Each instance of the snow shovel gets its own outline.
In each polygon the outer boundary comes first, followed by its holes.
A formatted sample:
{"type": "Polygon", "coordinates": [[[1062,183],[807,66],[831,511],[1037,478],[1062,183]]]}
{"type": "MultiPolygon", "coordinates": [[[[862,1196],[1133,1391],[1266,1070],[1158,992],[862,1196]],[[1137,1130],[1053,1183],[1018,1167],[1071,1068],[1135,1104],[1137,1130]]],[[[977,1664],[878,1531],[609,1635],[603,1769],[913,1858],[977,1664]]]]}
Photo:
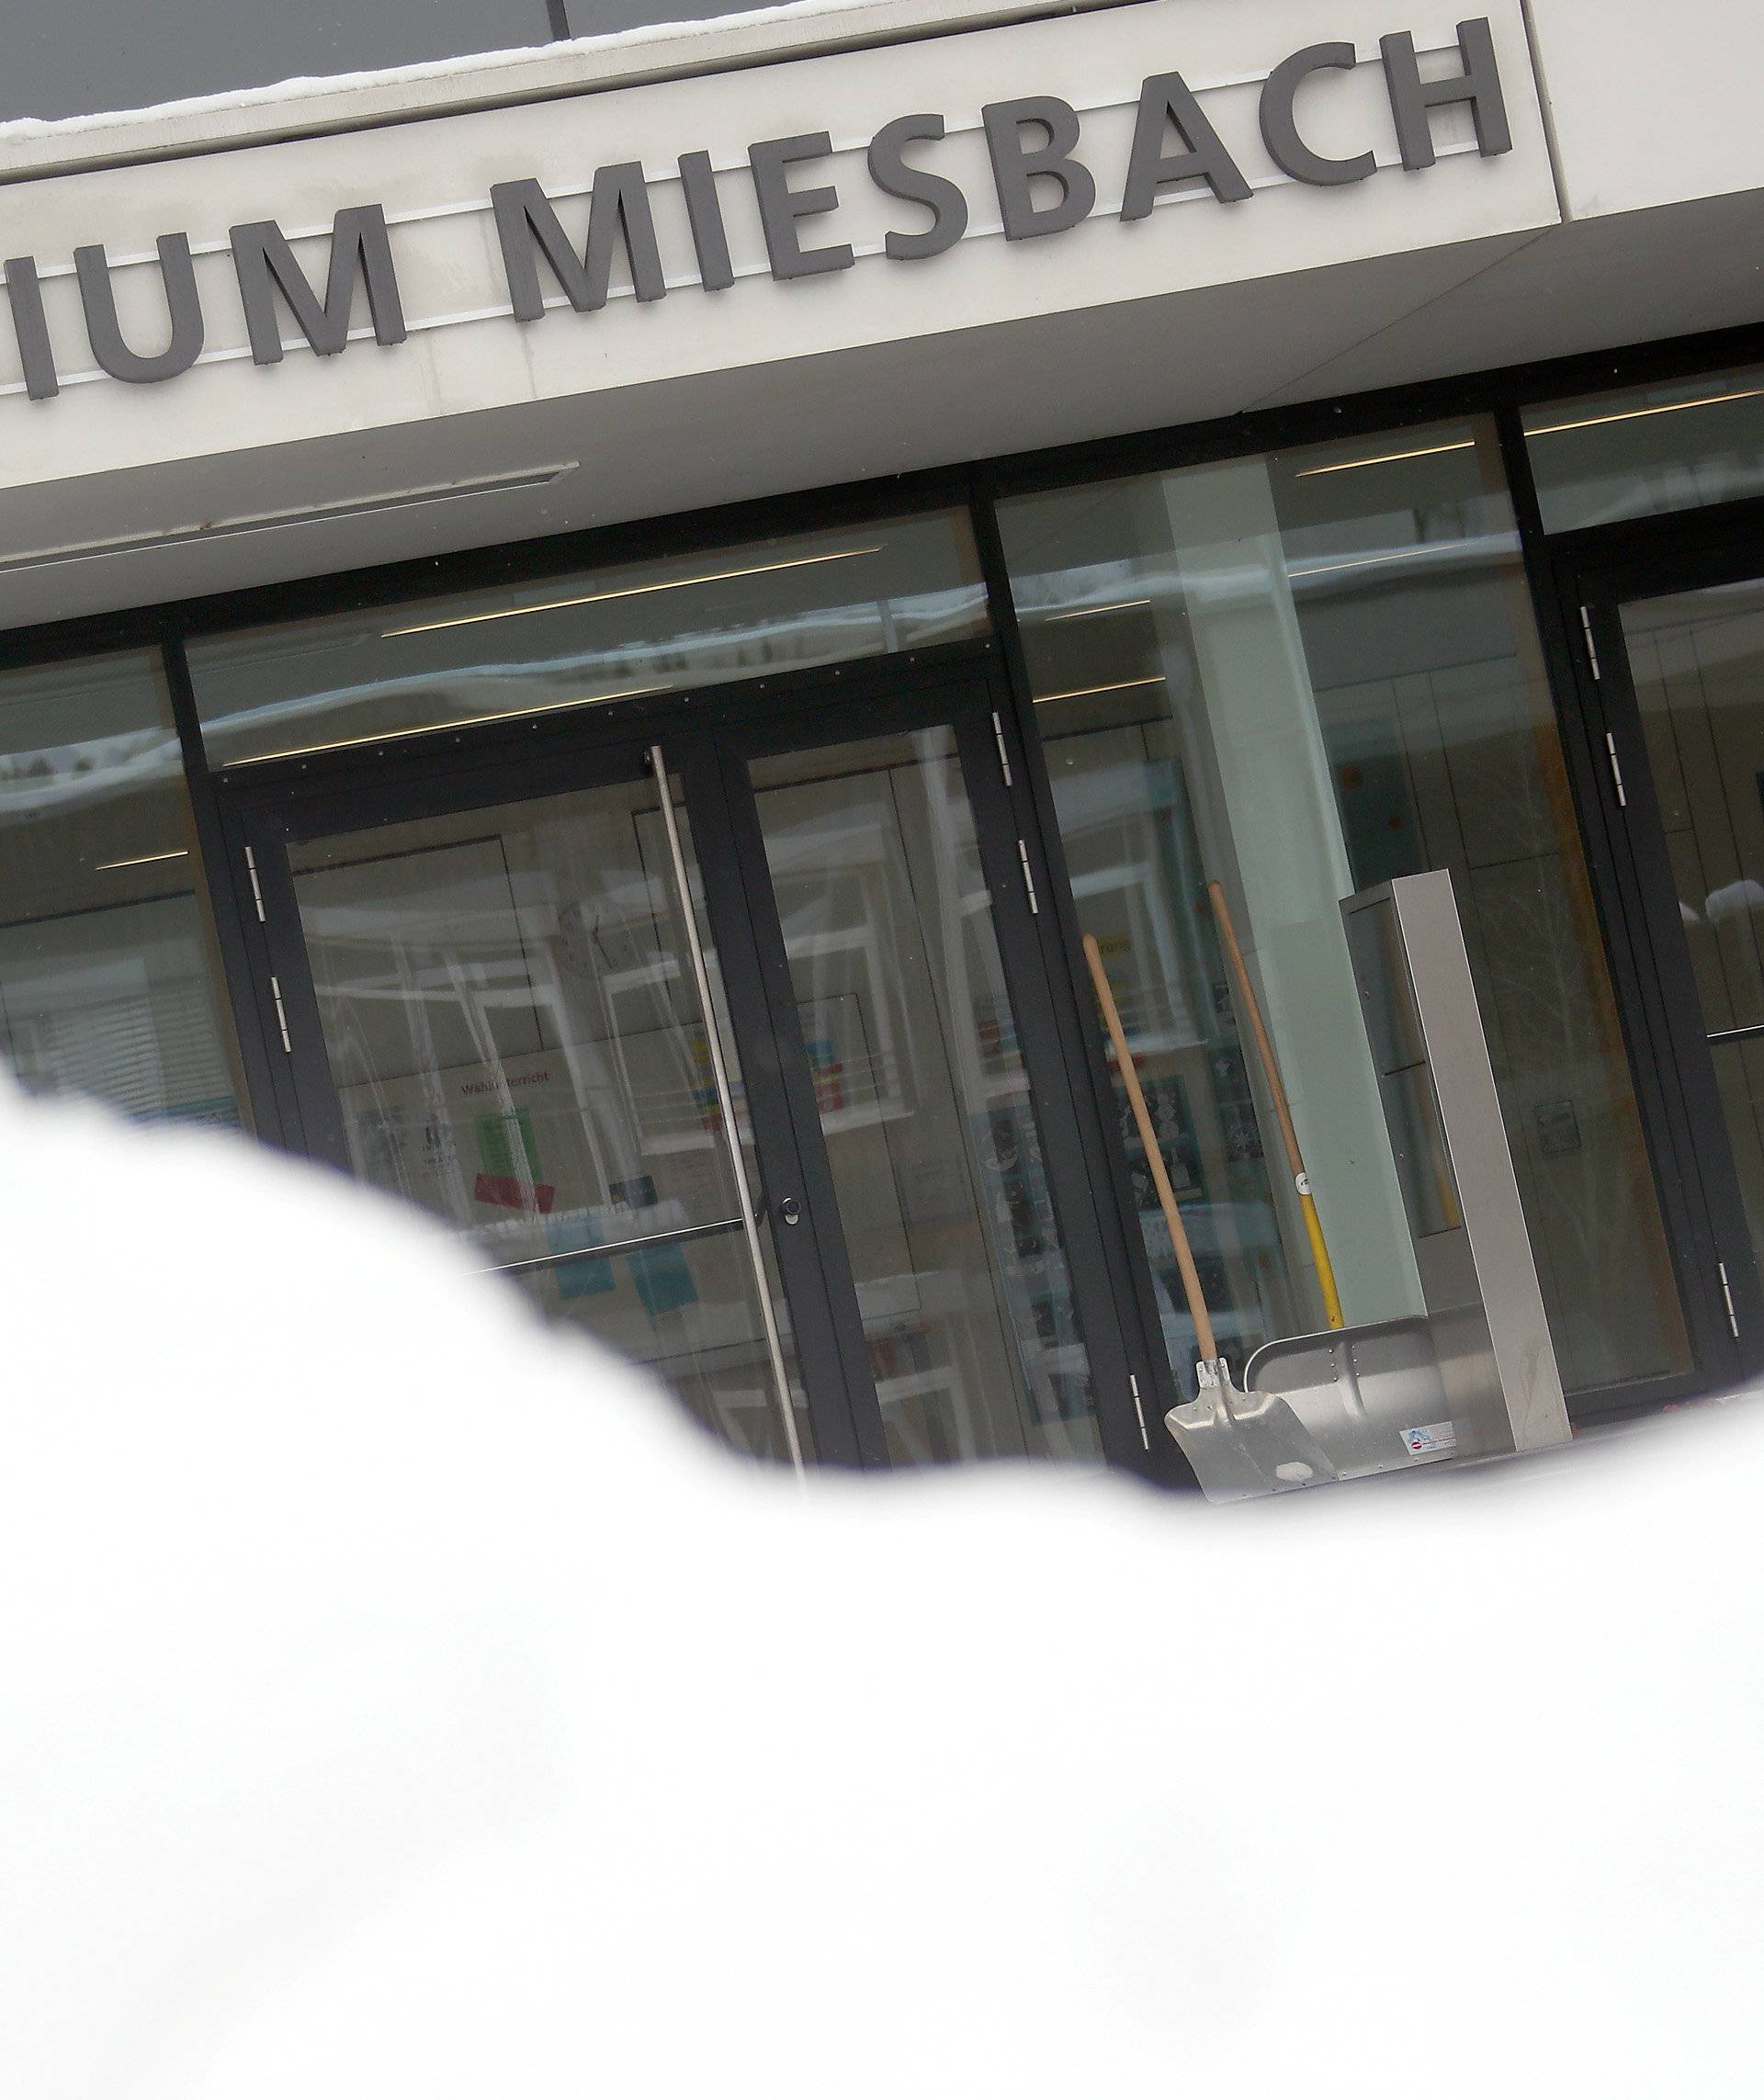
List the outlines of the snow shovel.
{"type": "Polygon", "coordinates": [[[1096,940],[1087,933],[1082,940],[1085,955],[1147,1162],[1170,1237],[1196,1334],[1198,1397],[1171,1408],[1164,1419],[1209,1499],[1227,1502],[1335,1479],[1334,1469],[1283,1398],[1276,1394],[1247,1395],[1234,1386],[1220,1351],[1193,1257],[1096,940]]]}

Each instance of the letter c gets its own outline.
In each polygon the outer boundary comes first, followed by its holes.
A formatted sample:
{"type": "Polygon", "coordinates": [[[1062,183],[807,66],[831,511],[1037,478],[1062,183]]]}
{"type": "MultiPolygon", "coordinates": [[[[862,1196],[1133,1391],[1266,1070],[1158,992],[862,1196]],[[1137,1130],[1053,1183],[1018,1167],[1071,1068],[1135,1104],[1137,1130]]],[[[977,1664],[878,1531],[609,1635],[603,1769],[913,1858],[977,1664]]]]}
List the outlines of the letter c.
{"type": "Polygon", "coordinates": [[[1316,44],[1298,52],[1275,68],[1266,82],[1261,102],[1261,126],[1265,147],[1277,166],[1301,183],[1319,186],[1336,186],[1360,182],[1376,172],[1376,158],[1371,152],[1346,161],[1317,155],[1302,139],[1295,125],[1295,106],[1299,88],[1311,74],[1325,70],[1351,71],[1357,63],[1357,55],[1351,42],[1316,44]]]}

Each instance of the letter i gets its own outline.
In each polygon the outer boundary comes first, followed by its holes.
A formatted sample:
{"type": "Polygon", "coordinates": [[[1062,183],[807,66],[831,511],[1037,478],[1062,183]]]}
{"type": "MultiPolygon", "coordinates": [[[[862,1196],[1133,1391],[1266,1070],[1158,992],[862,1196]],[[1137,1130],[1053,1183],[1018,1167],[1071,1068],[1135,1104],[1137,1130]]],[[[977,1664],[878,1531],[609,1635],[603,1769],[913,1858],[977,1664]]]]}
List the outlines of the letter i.
{"type": "Polygon", "coordinates": [[[681,155],[679,163],[680,176],[688,213],[702,284],[707,290],[728,289],[735,281],[722,213],[709,155],[702,151],[681,155]]]}
{"type": "Polygon", "coordinates": [[[33,401],[53,398],[61,391],[34,257],[27,256],[6,260],[3,277],[8,293],[28,394],[33,401]]]}

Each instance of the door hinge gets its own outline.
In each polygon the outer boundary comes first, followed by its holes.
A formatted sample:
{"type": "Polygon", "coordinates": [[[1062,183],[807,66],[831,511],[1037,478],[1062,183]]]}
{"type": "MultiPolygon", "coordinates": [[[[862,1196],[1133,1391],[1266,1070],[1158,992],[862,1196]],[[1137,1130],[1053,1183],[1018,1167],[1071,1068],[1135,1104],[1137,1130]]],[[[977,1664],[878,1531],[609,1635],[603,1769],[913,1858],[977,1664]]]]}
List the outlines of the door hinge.
{"type": "Polygon", "coordinates": [[[1019,852],[1031,915],[1039,915],[1039,905],[1025,841],[1020,838],[1018,841],[1019,852]]]}
{"type": "Polygon", "coordinates": [[[244,858],[257,919],[260,923],[267,921],[254,851],[248,844],[244,849],[244,858]]]}
{"type": "Polygon", "coordinates": [[[277,977],[272,974],[269,982],[282,1044],[285,1051],[291,1055],[291,1044],[283,999],[277,977]]]}
{"type": "Polygon", "coordinates": [[[1626,790],[1623,776],[1616,749],[1614,734],[1607,731],[1605,738],[1609,763],[1614,785],[1617,800],[1620,807],[1626,808],[1627,805],[1626,790]]]}
{"type": "Polygon", "coordinates": [[[992,711],[991,717],[1003,782],[1008,787],[1013,784],[1013,777],[1008,755],[1001,717],[998,711],[992,711]]]}
{"type": "Polygon", "coordinates": [[[1726,1266],[1724,1261],[1717,1265],[1728,1325],[1733,1337],[1737,1339],[1740,1332],[1726,1266]]]}
{"type": "Polygon", "coordinates": [[[1130,1373],[1129,1382],[1143,1447],[1148,1453],[1151,1448],[1139,1383],[1136,1375],[1130,1373]]]}
{"type": "Polygon", "coordinates": [[[1580,609],[1580,613],[1591,675],[1595,682],[1602,682],[1602,672],[1600,660],[1594,631],[1590,608],[1583,605],[1580,609]]]}

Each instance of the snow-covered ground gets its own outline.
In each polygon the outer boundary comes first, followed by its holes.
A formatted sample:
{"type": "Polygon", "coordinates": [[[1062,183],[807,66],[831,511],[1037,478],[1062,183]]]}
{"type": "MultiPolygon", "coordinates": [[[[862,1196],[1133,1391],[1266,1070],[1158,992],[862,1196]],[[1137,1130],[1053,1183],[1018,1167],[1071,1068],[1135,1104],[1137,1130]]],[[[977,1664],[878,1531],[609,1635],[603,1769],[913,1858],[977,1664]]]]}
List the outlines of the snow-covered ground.
{"type": "Polygon", "coordinates": [[[0,1096],[6,1344],[0,1522],[0,2017],[6,2092],[33,2100],[580,2100],[582,2094],[1140,2100],[1140,2096],[1740,2095],[1758,2089],[1760,1586],[1751,1463],[1764,1453],[1764,1422],[1737,1408],[1542,1463],[1211,1510],[1111,1483],[1000,1470],[915,1482],[790,1484],[723,1460],[630,1375],[550,1336],[418,1222],[359,1191],[218,1137],[120,1131],[90,1111],[30,1109],[0,1096]]]}

